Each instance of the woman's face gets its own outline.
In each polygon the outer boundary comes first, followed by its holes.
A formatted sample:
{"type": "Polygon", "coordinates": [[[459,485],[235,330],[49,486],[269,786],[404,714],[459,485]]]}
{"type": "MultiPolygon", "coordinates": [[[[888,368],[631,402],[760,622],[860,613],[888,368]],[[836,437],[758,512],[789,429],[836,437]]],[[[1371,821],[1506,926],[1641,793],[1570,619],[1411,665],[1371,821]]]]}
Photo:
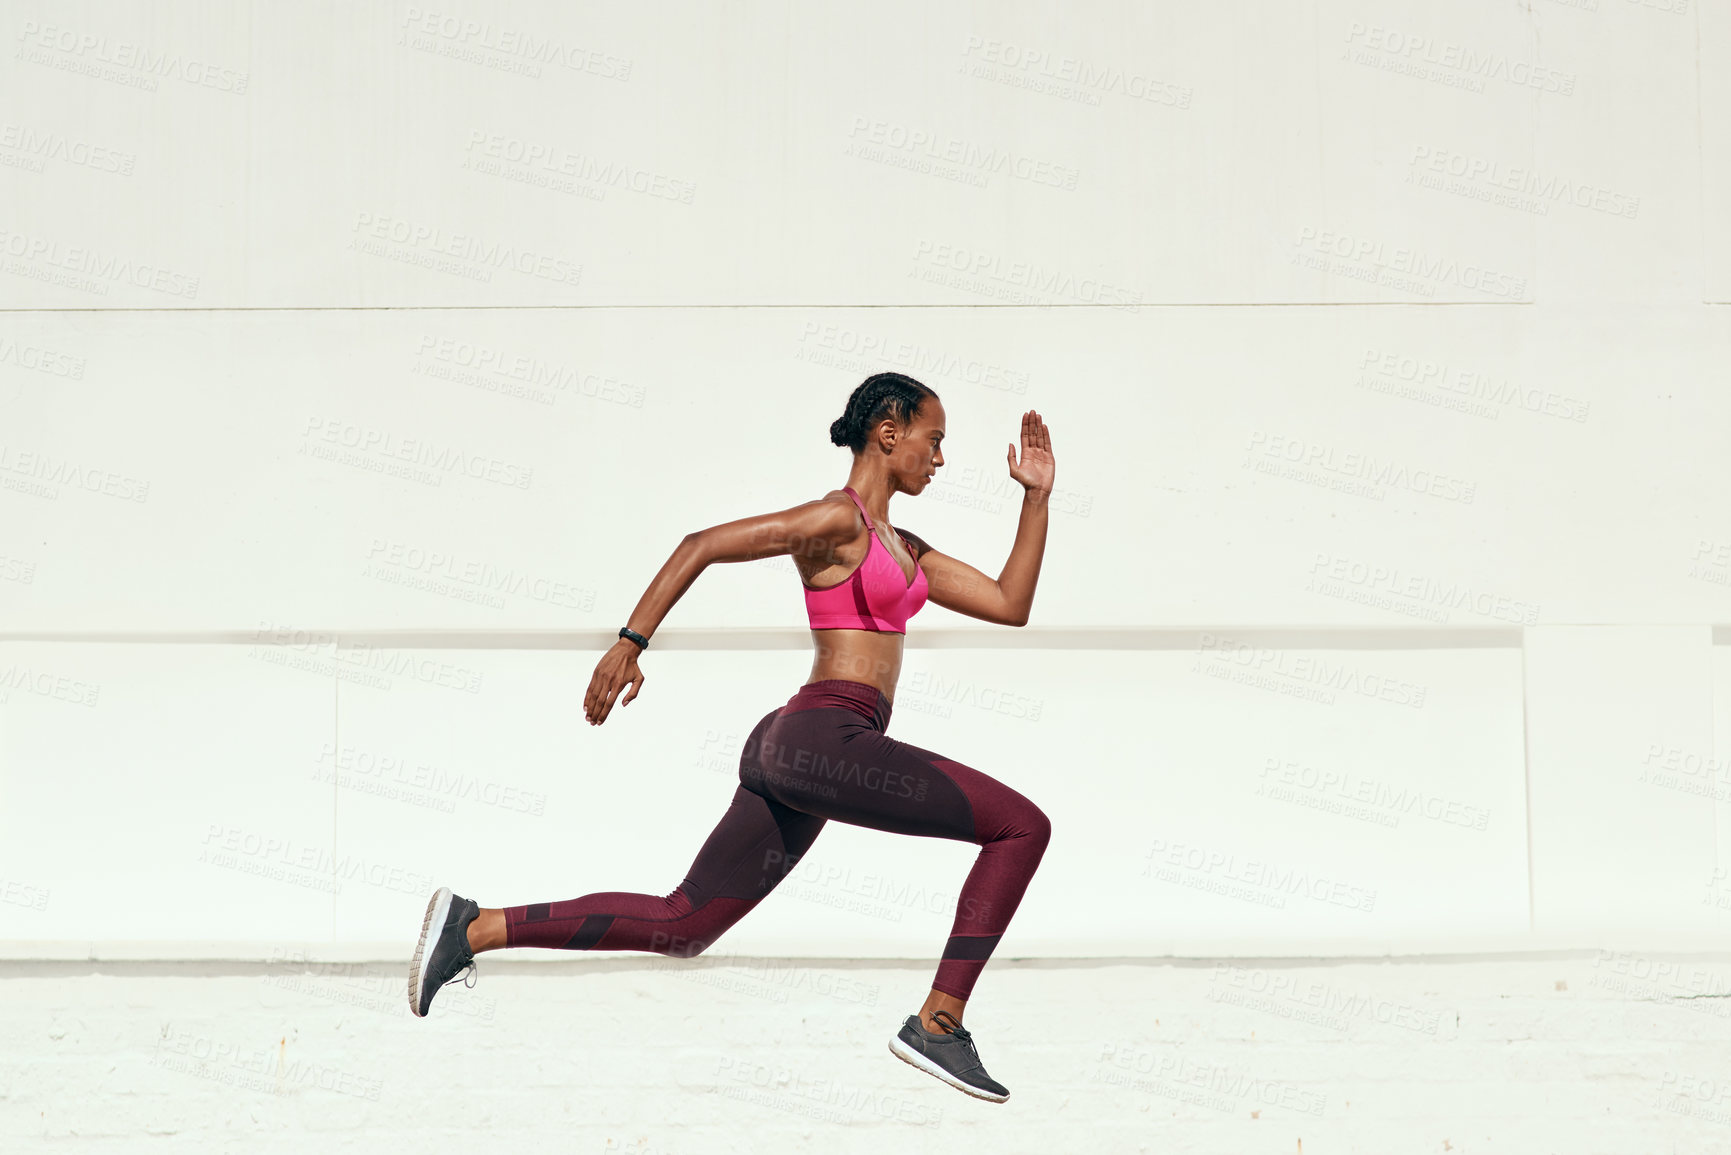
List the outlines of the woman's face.
{"type": "Polygon", "coordinates": [[[916,495],[924,490],[936,469],[944,464],[941,443],[945,433],[945,414],[942,404],[934,397],[926,397],[916,411],[912,423],[900,432],[890,464],[899,489],[916,495]]]}

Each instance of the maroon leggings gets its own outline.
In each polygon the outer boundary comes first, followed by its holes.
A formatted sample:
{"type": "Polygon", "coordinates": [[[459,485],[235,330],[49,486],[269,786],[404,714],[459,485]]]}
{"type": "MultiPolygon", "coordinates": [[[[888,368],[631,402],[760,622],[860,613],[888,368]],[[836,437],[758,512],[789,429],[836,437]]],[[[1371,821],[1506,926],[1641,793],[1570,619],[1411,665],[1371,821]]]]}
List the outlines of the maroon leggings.
{"type": "Polygon", "coordinates": [[[1012,918],[1049,842],[1048,817],[1022,794],[976,770],[885,736],[891,704],[875,687],[845,679],[809,683],[755,726],[742,751],[738,786],[727,810],[700,850],[681,884],[667,896],[604,891],[569,900],[505,908],[508,945],[571,949],[636,950],[683,958],[698,955],[773,890],[805,854],[829,819],[889,832],[972,842],[982,847],[958,897],[956,915],[932,987],[965,1000],[1012,918]]]}

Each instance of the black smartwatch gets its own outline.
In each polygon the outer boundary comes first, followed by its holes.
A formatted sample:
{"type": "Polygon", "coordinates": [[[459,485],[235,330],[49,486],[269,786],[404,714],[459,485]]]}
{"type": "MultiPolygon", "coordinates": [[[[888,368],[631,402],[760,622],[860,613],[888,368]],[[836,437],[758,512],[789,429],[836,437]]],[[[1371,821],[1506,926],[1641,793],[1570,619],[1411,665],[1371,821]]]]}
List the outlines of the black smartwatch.
{"type": "Polygon", "coordinates": [[[620,629],[619,636],[628,639],[638,646],[640,650],[646,650],[648,646],[648,639],[627,626],[620,629]]]}

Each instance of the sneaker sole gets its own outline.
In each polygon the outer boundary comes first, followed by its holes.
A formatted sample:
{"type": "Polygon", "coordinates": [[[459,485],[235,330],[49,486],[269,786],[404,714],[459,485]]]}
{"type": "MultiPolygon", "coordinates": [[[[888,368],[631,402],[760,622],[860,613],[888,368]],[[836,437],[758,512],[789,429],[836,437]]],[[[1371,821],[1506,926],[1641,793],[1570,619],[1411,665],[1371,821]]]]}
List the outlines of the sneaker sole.
{"type": "Polygon", "coordinates": [[[424,919],[421,934],[409,968],[408,997],[411,1012],[417,1017],[426,1017],[421,1008],[421,992],[430,960],[429,937],[430,933],[435,943],[446,922],[453,896],[452,891],[447,887],[441,887],[430,899],[424,919]]]}
{"type": "Polygon", "coordinates": [[[969,1095],[990,1102],[1005,1102],[1009,1094],[998,1095],[973,1086],[962,1081],[946,1070],[918,1053],[897,1037],[892,1039],[889,1044],[890,1051],[905,1062],[924,1072],[934,1076],[969,1095]]]}

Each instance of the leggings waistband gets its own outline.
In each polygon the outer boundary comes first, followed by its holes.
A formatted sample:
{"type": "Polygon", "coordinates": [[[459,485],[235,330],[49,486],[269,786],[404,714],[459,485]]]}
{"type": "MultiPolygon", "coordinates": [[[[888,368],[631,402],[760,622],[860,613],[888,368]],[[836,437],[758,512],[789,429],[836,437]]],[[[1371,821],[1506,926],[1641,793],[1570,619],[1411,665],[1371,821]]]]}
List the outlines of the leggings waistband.
{"type": "Polygon", "coordinates": [[[891,704],[888,698],[874,686],[849,680],[827,679],[802,685],[782,709],[789,712],[815,708],[836,707],[849,709],[872,723],[880,732],[886,729],[891,713],[891,704]]]}

